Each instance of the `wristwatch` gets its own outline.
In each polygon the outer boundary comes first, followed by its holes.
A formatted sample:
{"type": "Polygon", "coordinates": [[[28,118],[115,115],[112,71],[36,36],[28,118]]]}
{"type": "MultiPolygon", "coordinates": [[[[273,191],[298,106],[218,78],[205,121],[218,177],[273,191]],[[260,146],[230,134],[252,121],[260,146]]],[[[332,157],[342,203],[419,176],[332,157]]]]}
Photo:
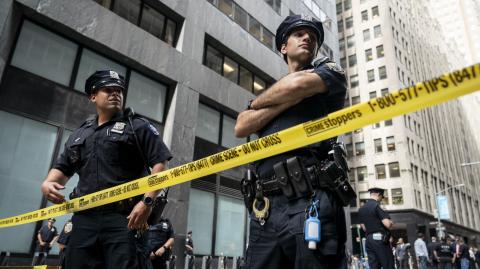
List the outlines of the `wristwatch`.
{"type": "Polygon", "coordinates": [[[150,207],[152,206],[154,202],[154,198],[152,198],[148,196],[143,196],[142,201],[146,206],[150,207]]]}

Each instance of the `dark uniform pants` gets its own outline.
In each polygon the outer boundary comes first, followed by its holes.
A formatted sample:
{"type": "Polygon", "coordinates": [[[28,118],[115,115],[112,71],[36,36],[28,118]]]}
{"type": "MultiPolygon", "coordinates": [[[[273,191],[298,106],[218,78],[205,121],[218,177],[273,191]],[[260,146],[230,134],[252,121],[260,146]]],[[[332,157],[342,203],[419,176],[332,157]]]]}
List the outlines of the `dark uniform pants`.
{"type": "Polygon", "coordinates": [[[323,269],[347,269],[347,264],[344,252],[344,240],[338,240],[337,235],[345,233],[345,220],[343,208],[329,195],[321,191],[316,192],[322,192],[316,195],[320,201],[320,208],[319,213],[322,224],[322,241],[317,244],[317,250],[312,250],[308,249],[308,244],[304,239],[303,233],[305,218],[305,209],[309,203],[309,199],[302,199],[295,202],[290,202],[282,195],[269,197],[270,201],[270,216],[262,227],[252,214],[250,224],[250,233],[248,246],[246,256],[246,269],[279,269],[283,268],[288,269],[314,268],[323,269]],[[328,227],[335,229],[341,229],[338,234],[335,230],[323,232],[328,227]]]}
{"type": "Polygon", "coordinates": [[[66,254],[66,269],[98,269],[134,269],[138,268],[135,243],[135,233],[127,228],[127,216],[123,214],[112,212],[90,211],[75,213],[72,219],[73,227],[66,254]]]}
{"type": "Polygon", "coordinates": [[[368,257],[368,262],[371,269],[394,269],[394,259],[392,251],[389,246],[390,245],[385,243],[381,240],[374,240],[372,234],[368,234],[366,242],[366,250],[368,257]]]}
{"type": "Polygon", "coordinates": [[[438,264],[438,269],[452,269],[452,262],[450,261],[440,261],[438,264]]]}
{"type": "Polygon", "coordinates": [[[151,261],[152,265],[154,269],[164,269],[168,268],[166,266],[166,259],[159,257],[156,258],[152,260],[151,261]]]}

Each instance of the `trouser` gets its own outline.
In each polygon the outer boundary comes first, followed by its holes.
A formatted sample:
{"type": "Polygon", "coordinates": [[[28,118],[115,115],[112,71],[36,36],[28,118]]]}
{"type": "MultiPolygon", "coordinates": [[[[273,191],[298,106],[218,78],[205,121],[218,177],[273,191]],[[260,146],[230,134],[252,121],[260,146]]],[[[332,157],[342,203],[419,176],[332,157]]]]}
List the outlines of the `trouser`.
{"type": "Polygon", "coordinates": [[[73,226],[66,254],[66,269],[73,269],[134,269],[138,268],[135,243],[135,231],[132,231],[127,228],[128,221],[125,214],[116,213],[116,212],[89,210],[87,211],[75,213],[72,219],[73,226]]]}
{"type": "Polygon", "coordinates": [[[407,258],[403,258],[405,259],[398,260],[398,265],[399,267],[397,268],[402,269],[409,269],[408,260],[407,258]]]}
{"type": "Polygon", "coordinates": [[[158,257],[152,260],[151,261],[152,265],[154,269],[164,269],[168,268],[166,266],[167,259],[161,258],[162,257],[158,257]]]}
{"type": "Polygon", "coordinates": [[[381,269],[379,268],[388,269],[394,269],[394,259],[392,251],[389,246],[390,245],[385,243],[381,240],[374,240],[372,234],[368,234],[366,241],[366,250],[368,257],[368,262],[370,269],[381,269]]]}
{"type": "Polygon", "coordinates": [[[270,207],[269,216],[263,227],[252,213],[250,224],[250,233],[248,246],[246,254],[246,269],[272,269],[291,268],[347,269],[347,263],[344,248],[344,244],[346,236],[345,218],[343,208],[332,195],[318,189],[316,196],[319,201],[319,218],[321,222],[321,242],[317,244],[317,249],[313,250],[309,249],[303,233],[305,218],[305,209],[310,203],[310,199],[300,199],[293,201],[288,201],[286,197],[282,195],[270,196],[270,207]]]}
{"type": "Polygon", "coordinates": [[[470,263],[469,259],[467,258],[461,258],[460,261],[461,269],[469,269],[470,263]]]}
{"type": "Polygon", "coordinates": [[[42,265],[46,264],[46,259],[51,249],[48,242],[46,246],[41,246],[38,242],[37,245],[32,262],[32,266],[38,265],[42,265]]]}
{"type": "Polygon", "coordinates": [[[418,256],[418,259],[419,269],[428,269],[428,258],[425,256],[418,256]]]}
{"type": "Polygon", "coordinates": [[[438,265],[438,269],[452,269],[452,262],[450,261],[439,261],[438,265]]]}

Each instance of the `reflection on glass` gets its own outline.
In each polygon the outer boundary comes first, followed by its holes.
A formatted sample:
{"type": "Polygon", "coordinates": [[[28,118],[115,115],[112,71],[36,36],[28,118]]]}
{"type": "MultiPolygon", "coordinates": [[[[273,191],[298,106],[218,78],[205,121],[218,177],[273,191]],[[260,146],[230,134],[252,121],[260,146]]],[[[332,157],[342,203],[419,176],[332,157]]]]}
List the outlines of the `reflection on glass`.
{"type": "Polygon", "coordinates": [[[242,66],[240,66],[240,79],[239,83],[241,87],[242,87],[249,91],[252,91],[253,81],[253,77],[251,72],[242,66]]]}
{"type": "Polygon", "coordinates": [[[221,145],[225,147],[230,148],[237,146],[241,144],[246,143],[246,139],[244,138],[237,138],[234,133],[234,129],[236,121],[235,119],[225,115],[223,116],[222,135],[222,141],[221,145]]]}
{"type": "Polygon", "coordinates": [[[235,83],[237,83],[238,79],[238,64],[229,58],[227,57],[224,58],[223,69],[223,74],[226,78],[235,83]]]}
{"type": "Polygon", "coordinates": [[[218,204],[216,234],[215,255],[236,256],[242,256],[244,244],[245,224],[245,208],[241,200],[218,195],[218,204]]]}
{"type": "Polygon", "coordinates": [[[218,144],[219,140],[220,113],[217,111],[202,104],[199,104],[199,108],[197,121],[196,132],[196,136],[200,137],[213,143],[218,144]]]}
{"type": "Polygon", "coordinates": [[[131,22],[132,23],[137,25],[138,21],[140,10],[141,1],[139,0],[116,0],[114,1],[113,12],[116,12],[115,13],[131,22]]]}
{"type": "Polygon", "coordinates": [[[140,27],[150,33],[159,38],[162,38],[163,31],[165,20],[165,16],[160,13],[154,9],[147,5],[144,5],[144,8],[142,12],[142,16],[140,24],[140,27]]]}
{"type": "Polygon", "coordinates": [[[222,59],[223,55],[218,51],[212,47],[208,45],[206,46],[205,65],[220,74],[222,74],[222,59]]]}
{"type": "Polygon", "coordinates": [[[261,79],[256,76],[255,77],[253,85],[254,89],[254,94],[258,95],[259,94],[263,92],[266,88],[266,83],[261,79]]]}
{"type": "Polygon", "coordinates": [[[188,215],[188,220],[187,229],[192,231],[193,242],[195,243],[194,254],[199,255],[211,255],[213,229],[214,207],[214,194],[212,193],[191,188],[190,191],[188,215]]]}
{"type": "Polygon", "coordinates": [[[58,83],[65,85],[69,84],[74,63],[78,46],[74,43],[38,26],[26,20],[23,24],[11,62],[12,65],[43,77],[58,83]]]}

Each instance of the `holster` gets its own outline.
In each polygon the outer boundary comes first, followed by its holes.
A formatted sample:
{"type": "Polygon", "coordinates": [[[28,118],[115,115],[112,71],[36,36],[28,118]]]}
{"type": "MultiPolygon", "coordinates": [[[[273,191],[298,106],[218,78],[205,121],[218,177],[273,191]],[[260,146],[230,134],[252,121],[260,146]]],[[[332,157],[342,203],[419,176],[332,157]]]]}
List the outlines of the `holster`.
{"type": "Polygon", "coordinates": [[[336,196],[343,206],[347,206],[350,204],[351,200],[356,198],[356,194],[349,182],[345,172],[333,161],[328,160],[328,161],[323,162],[320,171],[320,176],[319,180],[325,182],[329,185],[331,190],[335,193],[336,196]]]}
{"type": "Polygon", "coordinates": [[[257,180],[258,180],[256,175],[253,170],[249,169],[247,169],[242,180],[241,181],[241,192],[243,196],[245,205],[249,212],[250,213],[252,212],[252,208],[253,202],[255,198],[256,193],[255,192],[255,184],[257,180]]]}

